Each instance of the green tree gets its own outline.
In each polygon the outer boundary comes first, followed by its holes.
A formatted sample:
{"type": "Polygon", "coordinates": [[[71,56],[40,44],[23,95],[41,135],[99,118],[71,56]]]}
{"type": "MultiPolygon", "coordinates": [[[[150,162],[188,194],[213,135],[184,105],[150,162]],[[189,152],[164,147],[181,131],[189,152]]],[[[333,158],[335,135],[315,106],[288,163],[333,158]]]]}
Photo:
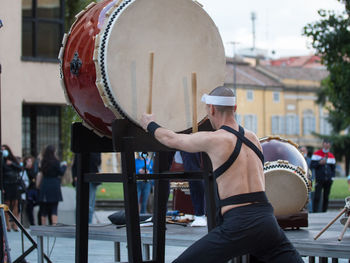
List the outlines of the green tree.
{"type": "Polygon", "coordinates": [[[68,31],[75,20],[75,16],[81,11],[89,4],[92,2],[96,2],[92,0],[65,0],[65,26],[66,32],[68,31]]]}
{"type": "MultiPolygon", "coordinates": [[[[67,106],[62,107],[61,112],[61,124],[62,146],[62,154],[63,159],[69,162],[73,161],[72,160],[72,152],[70,151],[71,133],[71,123],[77,121],[81,121],[80,118],[72,107],[67,105],[67,106]]],[[[95,1],[89,0],[65,0],[65,29],[67,33],[75,20],[75,16],[82,10],[90,3],[95,1]]]]}
{"type": "Polygon", "coordinates": [[[345,10],[342,14],[337,14],[333,11],[318,10],[321,20],[308,24],[304,27],[303,34],[311,39],[311,43],[317,54],[321,56],[321,61],[327,68],[329,75],[323,82],[318,94],[318,102],[326,107],[328,101],[331,105],[327,107],[329,111],[329,121],[332,125],[333,129],[333,134],[329,137],[333,142],[333,149],[338,159],[345,155],[346,163],[346,173],[349,173],[350,149],[350,135],[340,135],[341,131],[350,126],[350,36],[349,25],[350,5],[350,0],[337,0],[345,4],[345,10]]]}

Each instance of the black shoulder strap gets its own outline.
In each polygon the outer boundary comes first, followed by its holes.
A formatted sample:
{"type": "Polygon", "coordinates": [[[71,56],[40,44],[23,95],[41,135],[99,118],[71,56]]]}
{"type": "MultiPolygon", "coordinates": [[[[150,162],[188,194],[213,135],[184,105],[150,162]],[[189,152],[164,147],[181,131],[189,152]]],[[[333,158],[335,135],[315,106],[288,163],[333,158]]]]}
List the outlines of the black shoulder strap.
{"type": "MultiPolygon", "coordinates": [[[[230,127],[225,125],[220,128],[223,129],[236,135],[238,139],[239,137],[242,141],[244,143],[255,152],[261,161],[264,166],[264,158],[263,154],[257,146],[244,136],[244,132],[243,135],[239,132],[238,132],[230,127]]],[[[239,126],[240,128],[241,130],[241,126],[239,126]]]]}
{"type": "MultiPolygon", "coordinates": [[[[237,141],[234,150],[227,161],[224,163],[213,172],[213,173],[216,179],[217,178],[222,174],[234,163],[237,158],[239,154],[241,149],[242,143],[241,139],[238,137],[237,136],[237,141]]],[[[244,137],[244,130],[240,125],[239,127],[239,133],[241,133],[244,137]]]]}

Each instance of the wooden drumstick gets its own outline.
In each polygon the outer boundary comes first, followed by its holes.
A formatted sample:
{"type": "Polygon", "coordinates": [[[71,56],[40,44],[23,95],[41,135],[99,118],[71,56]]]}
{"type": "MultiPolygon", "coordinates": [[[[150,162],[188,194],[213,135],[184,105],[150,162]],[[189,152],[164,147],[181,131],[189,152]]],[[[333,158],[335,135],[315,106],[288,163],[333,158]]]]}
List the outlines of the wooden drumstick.
{"type": "Polygon", "coordinates": [[[153,84],[153,80],[154,62],[154,52],[151,52],[150,55],[150,67],[149,84],[149,95],[147,109],[147,113],[150,114],[152,113],[152,102],[153,84]]]}
{"type": "Polygon", "coordinates": [[[340,237],[339,235],[338,241],[341,241],[342,240],[345,233],[350,223],[350,216],[349,216],[344,226],[343,232],[342,230],[340,237]]]}
{"type": "Polygon", "coordinates": [[[342,208],[344,209],[330,222],[326,225],[327,226],[323,228],[318,235],[315,236],[314,239],[315,240],[322,234],[337,220],[346,210],[346,208],[342,208]]]}
{"type": "Polygon", "coordinates": [[[194,133],[198,131],[197,118],[197,77],[196,73],[192,73],[192,133],[194,133]]]}

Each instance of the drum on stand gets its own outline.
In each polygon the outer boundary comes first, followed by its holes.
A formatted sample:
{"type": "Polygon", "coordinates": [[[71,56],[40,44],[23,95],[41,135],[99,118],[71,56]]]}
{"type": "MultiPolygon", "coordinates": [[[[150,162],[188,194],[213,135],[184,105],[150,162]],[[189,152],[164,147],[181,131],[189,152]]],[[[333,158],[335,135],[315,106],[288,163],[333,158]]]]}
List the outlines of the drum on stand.
{"type": "MultiPolygon", "coordinates": [[[[61,83],[68,101],[82,118],[85,124],[99,134],[111,137],[111,123],[117,118],[125,118],[137,124],[142,113],[146,111],[149,94],[150,64],[150,52],[154,52],[154,67],[152,108],[158,123],[178,132],[189,130],[192,126],[191,72],[197,73],[197,103],[203,94],[209,92],[214,88],[223,84],[225,75],[225,56],[223,44],[217,28],[210,17],[197,2],[189,0],[106,0],[90,5],[78,15],[68,34],[65,35],[59,57],[61,64],[61,83]]],[[[204,107],[198,107],[197,114],[197,120],[204,120],[206,113],[204,107]]]]}
{"type": "Polygon", "coordinates": [[[308,194],[311,189],[311,183],[308,177],[308,166],[301,152],[299,151],[298,146],[291,141],[283,139],[279,137],[267,137],[260,140],[263,151],[265,164],[264,165],[265,182],[266,194],[274,209],[274,213],[276,216],[280,216],[298,213],[303,209],[308,202],[308,194]]]}

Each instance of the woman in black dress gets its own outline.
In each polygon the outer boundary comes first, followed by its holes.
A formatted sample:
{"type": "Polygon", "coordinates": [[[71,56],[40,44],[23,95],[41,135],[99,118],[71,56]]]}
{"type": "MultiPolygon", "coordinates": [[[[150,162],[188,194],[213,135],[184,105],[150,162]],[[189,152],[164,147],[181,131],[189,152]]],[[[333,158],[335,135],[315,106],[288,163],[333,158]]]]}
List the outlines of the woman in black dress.
{"type": "Polygon", "coordinates": [[[46,216],[51,215],[51,221],[53,225],[57,224],[57,212],[58,202],[63,200],[61,190],[61,179],[66,169],[66,165],[60,165],[60,161],[58,159],[55,154],[55,147],[52,145],[48,145],[45,149],[41,163],[40,169],[42,174],[42,180],[40,185],[39,196],[40,207],[41,215],[41,222],[44,226],[46,223],[46,216]]]}
{"type": "Polygon", "coordinates": [[[30,225],[34,225],[34,217],[33,213],[34,207],[37,203],[38,195],[38,191],[36,187],[36,179],[38,171],[38,169],[36,163],[35,158],[31,156],[27,156],[29,157],[25,157],[23,162],[24,166],[24,171],[28,179],[28,185],[26,191],[26,214],[28,218],[30,225]]]}
{"type": "MultiPolygon", "coordinates": [[[[3,176],[4,198],[4,202],[9,208],[12,212],[15,217],[19,220],[18,201],[20,197],[19,188],[19,178],[20,180],[19,174],[22,168],[17,159],[13,154],[12,151],[8,145],[2,145],[1,147],[3,159],[3,176]]],[[[11,226],[14,231],[18,231],[18,227],[14,222],[10,225],[8,213],[5,213],[7,227],[7,231],[11,231],[11,226]]]]}

